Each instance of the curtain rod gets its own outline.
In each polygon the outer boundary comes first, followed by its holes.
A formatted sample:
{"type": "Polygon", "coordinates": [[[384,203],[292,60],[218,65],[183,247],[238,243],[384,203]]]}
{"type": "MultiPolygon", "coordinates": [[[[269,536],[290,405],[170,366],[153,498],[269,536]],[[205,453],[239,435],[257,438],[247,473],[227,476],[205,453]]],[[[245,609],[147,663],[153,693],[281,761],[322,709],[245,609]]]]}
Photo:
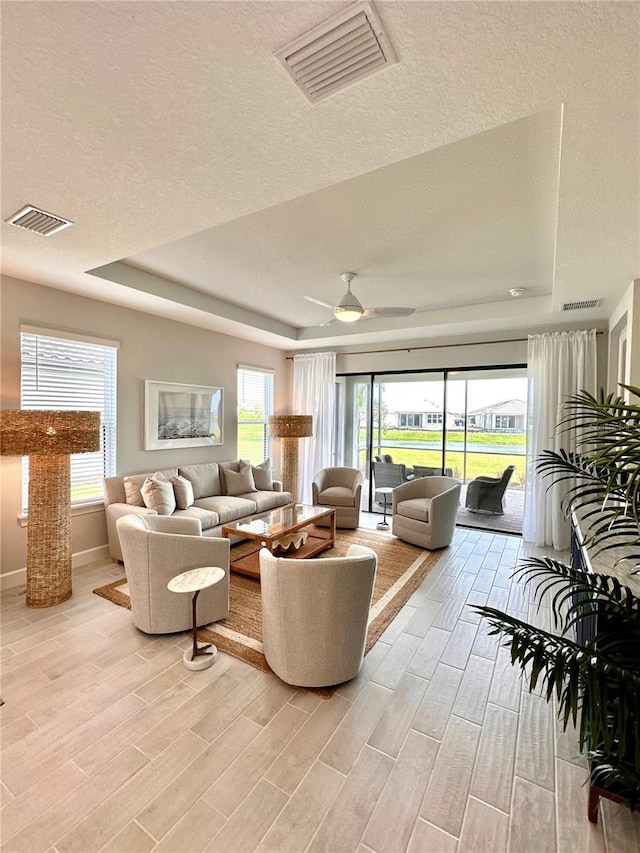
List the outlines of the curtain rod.
{"type": "MultiPolygon", "coordinates": [[[[528,341],[528,337],[524,338],[520,338],[506,339],[489,341],[458,343],[418,346],[401,347],[386,349],[359,351],[352,351],[336,353],[338,355],[351,355],[378,354],[398,352],[405,352],[409,353],[413,351],[446,348],[452,348],[465,346],[484,345],[524,342],[528,341]]],[[[602,331],[596,329],[596,335],[602,335],[602,331]]],[[[293,360],[294,356],[287,356],[285,360],[293,360]]]]}

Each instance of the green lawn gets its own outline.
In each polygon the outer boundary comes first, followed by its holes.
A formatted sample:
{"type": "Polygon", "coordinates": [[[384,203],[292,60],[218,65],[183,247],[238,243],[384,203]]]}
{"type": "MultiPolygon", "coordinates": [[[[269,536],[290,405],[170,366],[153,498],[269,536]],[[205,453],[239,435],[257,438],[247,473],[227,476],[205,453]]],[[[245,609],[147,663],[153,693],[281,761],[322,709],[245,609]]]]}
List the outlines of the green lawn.
{"type": "MultiPolygon", "coordinates": [[[[525,433],[500,433],[478,432],[467,432],[467,446],[472,447],[479,444],[483,445],[490,444],[496,447],[518,445],[525,452],[525,433]]],[[[439,431],[424,431],[387,429],[382,431],[382,441],[389,440],[411,441],[416,443],[427,442],[440,442],[443,434],[439,431]]],[[[447,437],[454,441],[464,441],[464,432],[460,430],[447,430],[447,437]]],[[[365,432],[361,431],[362,440],[367,441],[365,432]]]]}
{"type": "Polygon", "coordinates": [[[238,458],[249,459],[255,466],[264,460],[264,426],[261,424],[244,424],[240,422],[238,425],[238,458]]]}
{"type": "MultiPolygon", "coordinates": [[[[451,467],[455,477],[468,481],[478,476],[499,477],[507,466],[512,464],[517,467],[510,482],[510,488],[520,488],[524,487],[526,466],[525,447],[525,435],[482,432],[468,432],[467,439],[466,472],[464,468],[464,455],[462,451],[446,451],[446,467],[451,467]],[[522,448],[522,454],[506,454],[501,452],[501,448],[514,445],[522,448]],[[488,452],[473,452],[475,447],[496,447],[496,456],[488,452]]],[[[411,442],[417,444],[442,441],[441,431],[391,430],[384,430],[379,452],[392,454],[394,462],[402,463],[409,467],[415,465],[439,467],[442,463],[442,452],[438,449],[405,448],[394,446],[385,446],[385,440],[411,442]]],[[[456,441],[464,441],[464,432],[449,430],[446,438],[456,441]]],[[[360,463],[364,470],[365,454],[363,449],[360,454],[360,463]]],[[[366,435],[362,433],[362,442],[366,442],[366,435]]]]}

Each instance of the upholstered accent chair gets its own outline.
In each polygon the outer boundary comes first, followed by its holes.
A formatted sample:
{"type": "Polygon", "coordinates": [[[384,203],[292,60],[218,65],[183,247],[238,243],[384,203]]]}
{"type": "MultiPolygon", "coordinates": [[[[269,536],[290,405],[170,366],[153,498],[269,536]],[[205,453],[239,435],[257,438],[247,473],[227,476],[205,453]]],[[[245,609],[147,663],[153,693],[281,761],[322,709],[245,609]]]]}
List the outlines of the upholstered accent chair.
{"type": "Polygon", "coordinates": [[[484,476],[477,477],[468,484],[465,502],[465,508],[473,512],[486,512],[494,514],[504,514],[504,495],[509,482],[515,469],[516,465],[509,465],[498,479],[484,476]]]}
{"type": "MultiPolygon", "coordinates": [[[[347,467],[322,468],[315,476],[312,483],[312,502],[314,506],[331,507],[336,510],[336,528],[355,529],[359,524],[362,482],[362,474],[358,469],[347,467]]],[[[321,519],[317,522],[318,526],[328,526],[330,521],[321,519]]]]}
{"type": "Polygon", "coordinates": [[[263,641],[264,653],[270,668],[287,684],[305,687],[323,687],[342,683],[355,677],[362,666],[366,641],[369,613],[377,569],[377,555],[373,550],[359,545],[351,545],[346,556],[302,560],[274,557],[266,548],[260,551],[263,641]]]}
{"type": "Polygon", "coordinates": [[[459,481],[451,477],[441,476],[432,476],[414,479],[394,489],[392,495],[392,533],[402,540],[427,549],[433,550],[448,546],[452,541],[455,528],[457,510],[460,502],[461,485],[459,481]]]}
{"type": "Polygon", "coordinates": [[[131,602],[133,622],[142,631],[149,634],[171,633],[192,629],[191,596],[174,594],[167,589],[167,584],[174,576],[191,569],[209,566],[218,566],[226,571],[225,579],[214,586],[200,592],[197,603],[198,627],[227,617],[229,612],[229,573],[230,543],[228,539],[202,537],[200,519],[181,517],[132,515],[121,516],[117,521],[117,530],[122,549],[131,602]]]}

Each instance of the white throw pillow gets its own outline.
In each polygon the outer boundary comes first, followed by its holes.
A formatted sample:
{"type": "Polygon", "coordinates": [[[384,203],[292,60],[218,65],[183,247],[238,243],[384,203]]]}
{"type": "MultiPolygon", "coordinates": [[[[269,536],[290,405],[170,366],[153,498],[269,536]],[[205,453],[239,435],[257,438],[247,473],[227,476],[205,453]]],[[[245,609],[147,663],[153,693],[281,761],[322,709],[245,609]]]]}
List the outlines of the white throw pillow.
{"type": "MultiPolygon", "coordinates": [[[[264,490],[273,491],[273,483],[272,464],[270,459],[266,459],[257,466],[251,466],[253,476],[256,489],[262,491],[264,490]]],[[[246,465],[251,465],[250,461],[240,459],[241,468],[246,465]]]]}
{"type": "Polygon", "coordinates": [[[146,477],[145,475],[133,475],[123,477],[123,484],[125,493],[126,503],[132,505],[144,507],[144,501],[142,497],[140,489],[146,477]]]}
{"type": "Polygon", "coordinates": [[[170,515],[176,510],[176,502],[173,484],[165,478],[156,474],[151,477],[146,478],[140,490],[145,506],[148,508],[156,510],[159,515],[170,515]]]}
{"type": "Polygon", "coordinates": [[[234,472],[228,469],[225,472],[226,490],[227,496],[238,496],[247,493],[257,491],[252,473],[251,466],[247,465],[238,472],[234,472]]]}
{"type": "Polygon", "coordinates": [[[188,508],[194,504],[194,492],[192,484],[190,480],[181,476],[177,476],[171,479],[174,490],[177,508],[183,510],[188,508]]]}

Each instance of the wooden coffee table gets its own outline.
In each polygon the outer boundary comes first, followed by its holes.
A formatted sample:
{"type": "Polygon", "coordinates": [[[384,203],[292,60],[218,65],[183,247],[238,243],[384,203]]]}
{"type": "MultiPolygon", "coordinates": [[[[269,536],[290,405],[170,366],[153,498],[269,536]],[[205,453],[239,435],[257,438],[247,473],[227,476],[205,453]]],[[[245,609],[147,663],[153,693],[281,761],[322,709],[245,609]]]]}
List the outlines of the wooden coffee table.
{"type": "Polygon", "coordinates": [[[282,507],[246,518],[240,521],[223,525],[221,532],[225,537],[237,536],[255,541],[259,544],[250,552],[234,558],[232,549],[230,571],[260,579],[259,552],[262,547],[269,549],[274,555],[298,559],[306,559],[332,547],[335,542],[335,509],[297,504],[289,504],[282,507]],[[287,551],[281,546],[291,539],[295,539],[298,532],[307,535],[298,537],[305,540],[297,550],[293,545],[287,551]],[[328,528],[320,528],[313,526],[317,520],[328,517],[330,521],[328,528]]]}

